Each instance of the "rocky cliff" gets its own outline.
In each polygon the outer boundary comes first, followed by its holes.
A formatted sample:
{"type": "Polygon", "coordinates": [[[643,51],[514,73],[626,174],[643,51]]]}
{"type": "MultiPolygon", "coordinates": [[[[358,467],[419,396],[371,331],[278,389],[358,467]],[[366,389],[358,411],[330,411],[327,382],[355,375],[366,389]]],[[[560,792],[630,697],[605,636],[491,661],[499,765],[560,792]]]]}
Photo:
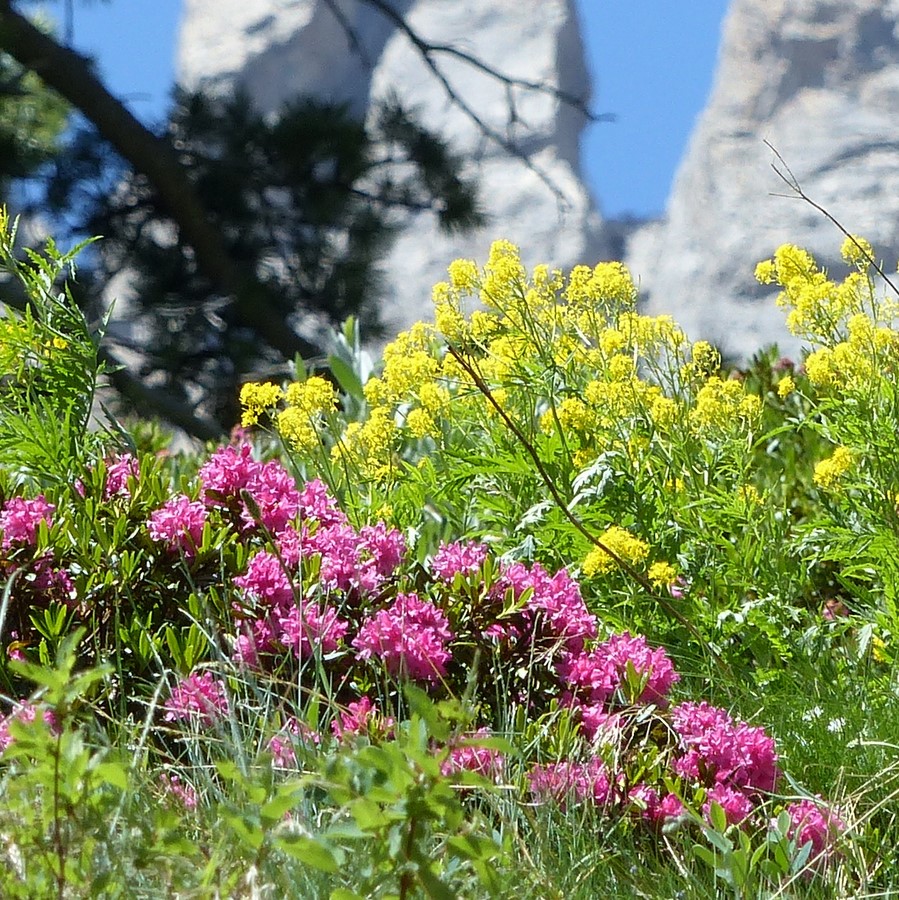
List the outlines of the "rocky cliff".
{"type": "Polygon", "coordinates": [[[628,262],[640,280],[652,311],[672,311],[693,337],[711,337],[730,353],[745,356],[763,344],[778,340],[785,351],[796,353],[796,342],[785,336],[781,312],[772,305],[771,290],[754,284],[753,265],[785,241],[809,247],[835,272],[843,271],[837,254],[843,236],[818,212],[800,200],[777,196],[790,192],[772,169],[772,145],[792,170],[805,192],[855,233],[868,237],[893,271],[899,254],[899,136],[895,125],[899,101],[899,2],[895,0],[734,0],[725,22],[714,87],[676,178],[664,221],[641,228],[630,240],[628,262]]]}
{"type": "MultiPolygon", "coordinates": [[[[461,103],[454,102],[406,35],[373,6],[361,0],[186,0],[180,37],[179,64],[181,82],[189,85],[224,86],[241,84],[262,110],[273,110],[287,97],[304,94],[346,103],[363,117],[374,99],[394,91],[404,103],[417,109],[425,122],[451,138],[454,149],[466,156],[481,185],[487,223],[479,232],[460,237],[441,234],[432,213],[420,213],[407,222],[384,266],[388,276],[384,317],[389,326],[403,326],[427,313],[432,283],[445,277],[445,265],[458,255],[483,259],[492,238],[503,236],[519,244],[527,263],[547,262],[560,267],[597,258],[605,248],[602,224],[579,172],[578,148],[584,117],[552,96],[508,87],[467,62],[444,55],[436,61],[461,103]],[[462,103],[475,109],[489,127],[528,153],[531,168],[488,138],[463,110],[462,103]]],[[[574,0],[391,0],[391,5],[423,39],[455,46],[514,78],[545,82],[585,101],[591,95],[574,0]]]]}

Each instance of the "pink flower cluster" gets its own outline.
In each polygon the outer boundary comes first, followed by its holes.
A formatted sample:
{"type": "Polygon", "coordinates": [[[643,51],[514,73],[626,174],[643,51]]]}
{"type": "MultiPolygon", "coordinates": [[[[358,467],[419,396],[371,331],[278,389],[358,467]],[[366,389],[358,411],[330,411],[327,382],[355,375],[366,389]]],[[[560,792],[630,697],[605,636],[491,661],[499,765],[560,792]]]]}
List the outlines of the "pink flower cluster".
{"type": "Polygon", "coordinates": [[[457,573],[465,577],[475,574],[480,570],[487,557],[488,549],[487,545],[474,541],[443,543],[432,558],[430,566],[431,572],[438,578],[451,585],[457,573]]]}
{"type": "Polygon", "coordinates": [[[578,803],[590,802],[600,806],[605,806],[615,802],[615,793],[612,779],[606,766],[599,758],[595,757],[586,763],[566,761],[534,765],[528,774],[529,790],[536,800],[541,802],[552,801],[564,806],[571,801],[578,803]]]}
{"type": "Polygon", "coordinates": [[[46,522],[48,526],[52,523],[52,516],[55,511],[55,506],[47,502],[43,494],[31,500],[15,497],[8,500],[0,511],[0,530],[3,536],[0,548],[5,550],[17,546],[31,546],[35,545],[38,526],[42,522],[46,522]]]}
{"type": "Polygon", "coordinates": [[[553,649],[560,649],[572,653],[581,652],[586,641],[597,637],[597,618],[588,611],[581,594],[579,585],[564,568],[550,576],[540,564],[535,563],[530,568],[519,562],[501,566],[500,577],[492,589],[493,597],[500,603],[509,589],[517,599],[530,590],[530,595],[523,610],[521,623],[515,631],[529,635],[532,642],[553,649]]]}
{"type": "Polygon", "coordinates": [[[139,467],[136,458],[128,452],[112,457],[106,464],[106,479],[104,489],[104,499],[108,500],[114,496],[130,497],[129,479],[139,477],[139,467]]]}
{"type": "Polygon", "coordinates": [[[192,501],[184,495],[178,495],[169,499],[163,506],[152,513],[148,521],[148,532],[152,540],[163,543],[172,551],[179,551],[189,558],[193,557],[202,541],[202,535],[207,516],[206,506],[198,501],[192,501]]]}
{"type": "Polygon", "coordinates": [[[734,721],[728,713],[703,701],[682,703],[671,710],[671,720],[682,753],[673,764],[675,773],[709,787],[709,802],[716,802],[724,809],[729,822],[739,822],[749,814],[760,797],[774,790],[779,774],[774,740],[760,727],[734,721]]]}
{"type": "Polygon", "coordinates": [[[256,666],[260,665],[260,655],[271,655],[288,649],[301,660],[318,651],[325,655],[337,651],[351,624],[329,601],[334,599],[358,615],[360,600],[377,592],[393,574],[406,554],[405,540],[400,532],[381,523],[354,530],[320,481],[311,481],[297,495],[301,531],[289,524],[277,537],[277,553],[262,550],[252,557],[244,574],[233,580],[251,603],[237,611],[244,625],[235,645],[235,655],[242,662],[256,666]],[[302,579],[304,563],[317,559],[315,583],[304,590],[302,579]]]}
{"type": "Polygon", "coordinates": [[[260,462],[253,459],[251,446],[247,443],[219,448],[200,469],[199,476],[204,489],[204,502],[211,507],[223,507],[235,512],[243,530],[251,530],[261,524],[275,535],[280,534],[301,512],[301,499],[294,480],[278,461],[260,462]]]}
{"type": "Polygon", "coordinates": [[[55,715],[52,710],[45,708],[40,708],[31,702],[25,701],[17,705],[12,712],[0,720],[0,752],[4,751],[15,741],[9,727],[11,722],[30,723],[35,721],[38,713],[40,711],[44,722],[49,728],[52,734],[59,735],[59,726],[55,715]]]}
{"type": "Polygon", "coordinates": [[[166,721],[192,721],[204,726],[210,726],[224,717],[227,712],[227,697],[223,683],[208,671],[194,673],[180,680],[164,705],[166,721]]]}
{"type": "Polygon", "coordinates": [[[160,781],[167,796],[173,800],[180,807],[186,810],[193,810],[197,808],[199,799],[196,789],[188,782],[182,781],[179,775],[163,773],[160,777],[160,781]]]}
{"type": "Polygon", "coordinates": [[[599,727],[607,724],[606,707],[634,703],[651,703],[664,706],[670,688],[680,678],[663,648],[651,649],[643,636],[632,636],[626,632],[619,635],[613,635],[591,651],[567,655],[558,663],[557,670],[565,689],[562,700],[580,713],[585,734],[590,739],[594,738],[599,727]],[[631,670],[635,674],[642,689],[638,697],[628,696],[622,693],[631,670]]]}
{"type": "Polygon", "coordinates": [[[338,740],[349,740],[359,735],[377,739],[389,739],[394,735],[395,721],[392,717],[386,715],[366,696],[362,696],[359,701],[349,703],[331,723],[332,732],[338,740]]]}
{"type": "Polygon", "coordinates": [[[819,801],[807,799],[789,805],[787,809],[791,822],[787,837],[794,840],[799,849],[811,842],[811,861],[813,865],[832,855],[839,838],[846,830],[846,824],[838,814],[819,801]]]}
{"type": "Polygon", "coordinates": [[[441,767],[442,774],[450,776],[463,771],[474,772],[497,782],[502,778],[505,762],[503,754],[494,748],[484,746],[480,743],[492,736],[489,728],[480,728],[474,733],[452,743],[449,747],[448,755],[441,767]]]}
{"type": "Polygon", "coordinates": [[[278,733],[272,736],[269,742],[269,751],[272,755],[273,762],[277,767],[286,768],[294,766],[297,760],[295,747],[301,743],[311,746],[318,746],[321,742],[321,735],[304,722],[300,722],[295,718],[289,718],[278,733]]]}
{"type": "Polygon", "coordinates": [[[380,611],[366,620],[351,645],[358,651],[358,659],[365,660],[374,658],[381,660],[391,674],[406,676],[416,680],[435,681],[446,675],[445,665],[452,656],[446,646],[453,638],[446,615],[431,602],[421,600],[414,594],[399,594],[388,608],[380,611]]]}

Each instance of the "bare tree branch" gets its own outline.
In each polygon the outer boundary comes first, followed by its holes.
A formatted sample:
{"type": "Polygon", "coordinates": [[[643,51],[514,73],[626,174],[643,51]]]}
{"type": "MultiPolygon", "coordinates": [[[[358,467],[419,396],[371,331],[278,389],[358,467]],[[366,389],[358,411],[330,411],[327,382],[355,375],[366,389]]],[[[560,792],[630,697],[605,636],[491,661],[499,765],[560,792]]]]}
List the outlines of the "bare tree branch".
{"type": "MultiPolygon", "coordinates": [[[[548,173],[539,166],[514,142],[487,123],[456,89],[434,59],[434,55],[442,55],[457,59],[485,74],[506,86],[512,122],[517,121],[512,94],[513,88],[546,94],[582,113],[590,122],[611,121],[614,116],[593,113],[584,100],[545,81],[534,81],[511,76],[485,62],[474,55],[449,44],[426,41],[387,0],[360,0],[378,11],[404,35],[416,50],[443,90],[450,102],[463,112],[482,134],[494,142],[511,156],[518,159],[552,191],[560,205],[568,206],[567,198],[548,173]]],[[[335,11],[334,0],[325,0],[330,10],[335,11]]],[[[347,36],[351,41],[354,34],[351,29],[347,36]]],[[[345,17],[337,20],[343,22],[345,17]]]]}
{"type": "Polygon", "coordinates": [[[320,353],[320,349],[285,326],[282,315],[278,313],[269,290],[251,274],[241,270],[230,258],[221,234],[208,219],[206,211],[173,150],[140,123],[120,101],[112,95],[92,72],[89,60],[76,52],[57,43],[12,8],[12,0],[0,0],[0,48],[25,67],[37,73],[43,81],[81,111],[100,133],[134,168],[149,178],[166,209],[195,253],[198,267],[225,293],[234,297],[238,315],[274,348],[289,359],[297,354],[306,357],[320,353]]]}

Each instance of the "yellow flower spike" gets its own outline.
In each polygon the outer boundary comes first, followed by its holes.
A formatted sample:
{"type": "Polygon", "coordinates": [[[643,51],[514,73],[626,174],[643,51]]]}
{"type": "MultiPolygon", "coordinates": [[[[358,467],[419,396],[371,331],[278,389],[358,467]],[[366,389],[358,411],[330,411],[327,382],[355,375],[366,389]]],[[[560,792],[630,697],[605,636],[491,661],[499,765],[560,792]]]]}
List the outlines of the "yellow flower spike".
{"type": "Polygon", "coordinates": [[[464,293],[474,293],[479,289],[480,273],[475,262],[467,259],[458,259],[449,264],[448,271],[451,288],[464,293]]]}
{"type": "Polygon", "coordinates": [[[775,251],[773,263],[775,268],[777,282],[786,288],[792,283],[797,281],[807,281],[818,272],[817,264],[812,256],[806,250],[790,244],[784,244],[775,251]]]}
{"type": "Polygon", "coordinates": [[[288,404],[298,408],[310,416],[317,413],[325,414],[335,411],[337,404],[337,396],[335,388],[331,382],[320,376],[312,376],[304,381],[291,383],[286,389],[286,399],[288,404]]]}
{"type": "Polygon", "coordinates": [[[607,356],[611,356],[623,350],[627,345],[627,340],[624,334],[616,328],[607,328],[602,331],[599,338],[599,345],[602,350],[607,356]]]}
{"type": "Polygon", "coordinates": [[[833,359],[833,351],[826,347],[815,351],[808,356],[805,361],[805,369],[810,382],[818,386],[827,386],[833,383],[836,376],[833,359]]]}
{"type": "Polygon", "coordinates": [[[703,374],[711,375],[719,371],[721,364],[721,358],[719,352],[707,341],[699,340],[694,343],[692,349],[692,363],[696,372],[703,374]]]}
{"type": "Polygon", "coordinates": [[[676,422],[678,410],[677,404],[673,399],[663,396],[658,396],[652,402],[650,409],[650,415],[656,427],[661,430],[667,430],[676,422]]]}
{"type": "Polygon", "coordinates": [[[416,408],[409,411],[406,416],[405,422],[406,428],[417,438],[432,437],[437,438],[440,432],[429,412],[422,408],[416,408]]]}
{"type": "Polygon", "coordinates": [[[648,578],[651,584],[657,589],[668,587],[675,583],[678,577],[677,569],[671,564],[663,561],[652,563],[648,571],[648,578]]]}
{"type": "Polygon", "coordinates": [[[791,375],[787,374],[780,379],[777,386],[777,393],[780,399],[785,399],[789,396],[796,390],[796,386],[794,378],[791,375]]]}
{"type": "Polygon", "coordinates": [[[242,386],[239,397],[240,404],[242,409],[241,426],[247,428],[257,424],[260,416],[267,410],[274,408],[284,396],[280,386],[270,383],[247,383],[242,386]]]}
{"type": "Polygon", "coordinates": [[[852,454],[848,448],[841,446],[836,448],[830,457],[821,461],[815,466],[813,478],[815,484],[823,490],[834,490],[852,467],[852,454]]]}
{"type": "Polygon", "coordinates": [[[302,452],[314,449],[319,443],[319,437],[310,419],[309,413],[297,406],[291,406],[280,412],[276,421],[278,433],[296,450],[302,452]]]}
{"type": "Polygon", "coordinates": [[[629,356],[619,354],[615,356],[609,361],[608,372],[610,380],[615,381],[626,381],[635,377],[636,373],[636,366],[633,358],[629,356]]]}
{"type": "Polygon", "coordinates": [[[755,277],[758,282],[762,284],[771,284],[776,282],[777,278],[776,268],[773,260],[767,259],[758,263],[755,270],[755,277]]]}
{"type": "Polygon", "coordinates": [[[864,238],[859,236],[851,235],[846,237],[841,247],[841,256],[846,263],[852,265],[856,265],[862,268],[867,267],[875,260],[873,246],[864,238]]]}
{"type": "MultiPolygon", "coordinates": [[[[649,545],[645,542],[619,526],[613,525],[606,529],[599,539],[602,544],[627,563],[632,564],[639,563],[646,559],[649,553],[649,545]]],[[[615,569],[617,565],[616,561],[600,547],[594,547],[587,555],[582,565],[582,572],[588,577],[605,574],[615,569]]]]}

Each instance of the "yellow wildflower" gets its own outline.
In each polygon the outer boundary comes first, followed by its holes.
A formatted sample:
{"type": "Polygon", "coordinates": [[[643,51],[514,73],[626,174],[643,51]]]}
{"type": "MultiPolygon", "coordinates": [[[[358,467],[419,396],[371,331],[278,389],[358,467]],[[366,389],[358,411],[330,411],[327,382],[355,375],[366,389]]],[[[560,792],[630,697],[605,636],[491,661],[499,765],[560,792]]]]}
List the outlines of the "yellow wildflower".
{"type": "Polygon", "coordinates": [[[241,423],[242,427],[247,428],[257,424],[260,416],[265,411],[275,407],[284,395],[279,385],[268,383],[247,383],[242,386],[240,393],[240,403],[242,410],[241,423]]]}
{"type": "Polygon", "coordinates": [[[859,236],[851,235],[846,237],[841,248],[841,256],[847,264],[865,267],[871,264],[874,260],[874,251],[872,245],[864,238],[859,236]]]}
{"type": "Polygon", "coordinates": [[[850,470],[852,463],[852,454],[848,448],[839,445],[830,457],[819,462],[815,467],[813,479],[816,485],[824,490],[832,490],[836,488],[843,477],[850,470]]]}
{"type": "Polygon", "coordinates": [[[663,561],[652,563],[648,572],[648,577],[653,586],[658,589],[670,586],[676,582],[678,577],[677,569],[671,564],[663,561]]]}
{"type": "Polygon", "coordinates": [[[791,375],[787,374],[780,379],[777,386],[777,391],[778,395],[781,399],[785,399],[795,391],[796,387],[795,380],[791,375]]]}
{"type": "Polygon", "coordinates": [[[451,287],[458,291],[469,293],[475,292],[479,285],[480,275],[476,262],[466,259],[458,259],[449,264],[448,271],[451,287]]]}
{"type": "Polygon", "coordinates": [[[291,383],[286,389],[286,399],[289,406],[295,407],[310,416],[319,413],[329,413],[335,410],[337,403],[337,396],[335,388],[331,382],[320,376],[312,376],[304,381],[291,383]]]}
{"type": "Polygon", "coordinates": [[[438,437],[439,431],[430,413],[424,409],[420,408],[416,408],[409,411],[406,416],[405,422],[408,429],[416,438],[431,437],[438,437]]]}
{"type": "Polygon", "coordinates": [[[277,418],[277,429],[280,435],[297,451],[308,451],[314,449],[319,443],[319,438],[308,413],[299,407],[291,406],[280,412],[277,418]]]}
{"type": "MultiPolygon", "coordinates": [[[[649,545],[619,526],[613,525],[606,529],[599,539],[602,544],[610,550],[620,559],[629,564],[636,564],[646,559],[649,553],[649,545]]],[[[594,547],[583,561],[582,572],[589,577],[599,574],[605,574],[613,570],[618,563],[604,550],[599,547],[594,547]]]]}

